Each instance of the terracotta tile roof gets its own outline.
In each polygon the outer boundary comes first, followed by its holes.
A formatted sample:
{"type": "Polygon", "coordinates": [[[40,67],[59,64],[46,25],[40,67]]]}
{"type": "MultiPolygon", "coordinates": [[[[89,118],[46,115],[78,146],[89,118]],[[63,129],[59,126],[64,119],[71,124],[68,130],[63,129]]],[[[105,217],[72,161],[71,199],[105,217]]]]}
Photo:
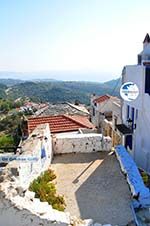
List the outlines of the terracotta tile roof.
{"type": "Polygon", "coordinates": [[[91,125],[84,120],[72,118],[71,116],[65,115],[58,115],[56,116],[48,116],[36,117],[32,117],[28,119],[28,132],[31,133],[36,127],[36,126],[41,124],[48,123],[50,127],[51,133],[65,132],[72,131],[76,131],[80,128],[91,128],[91,125]]]}
{"type": "Polygon", "coordinates": [[[101,96],[93,100],[93,102],[100,103],[105,101],[109,99],[110,99],[111,96],[107,94],[102,96],[101,96]]]}
{"type": "Polygon", "coordinates": [[[94,129],[95,127],[89,120],[87,116],[75,115],[71,115],[73,116],[67,116],[69,117],[77,122],[79,122],[87,127],[87,128],[94,129]]]}

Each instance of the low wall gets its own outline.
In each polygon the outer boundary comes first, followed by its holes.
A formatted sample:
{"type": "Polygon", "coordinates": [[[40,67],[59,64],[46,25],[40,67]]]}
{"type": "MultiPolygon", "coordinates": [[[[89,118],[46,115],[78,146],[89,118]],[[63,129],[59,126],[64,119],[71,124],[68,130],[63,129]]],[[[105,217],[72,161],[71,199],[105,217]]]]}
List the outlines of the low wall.
{"type": "Polygon", "coordinates": [[[32,162],[31,161],[25,162],[20,162],[14,161],[10,163],[9,164],[9,168],[16,168],[18,172],[18,176],[21,186],[25,187],[29,187],[28,186],[33,179],[37,177],[40,173],[48,168],[52,160],[53,153],[52,150],[52,140],[50,130],[48,124],[45,124],[38,126],[29,137],[28,139],[23,142],[21,146],[22,148],[22,152],[21,157],[28,156],[34,157],[38,159],[38,161],[32,162]]]}
{"type": "Polygon", "coordinates": [[[14,198],[7,197],[7,200],[5,196],[5,199],[1,197],[0,198],[0,226],[52,226],[65,226],[69,224],[70,223],[69,214],[67,217],[67,214],[56,210],[52,209],[52,207],[46,203],[43,203],[38,200],[33,198],[32,201],[27,196],[23,197],[19,196],[15,196],[14,198]]]}
{"type": "Polygon", "coordinates": [[[17,161],[13,161],[9,162],[5,168],[0,172],[0,226],[13,226],[11,225],[20,226],[49,226],[56,225],[64,226],[70,224],[70,217],[69,213],[60,212],[54,209],[46,202],[40,202],[40,200],[36,198],[34,192],[30,192],[28,189],[30,182],[39,175],[45,170],[49,168],[52,158],[52,147],[51,136],[48,123],[37,127],[26,141],[22,145],[22,154],[18,155],[20,158],[30,156],[38,158],[38,161],[34,162],[29,161],[25,162],[17,161]]]}
{"type": "Polygon", "coordinates": [[[99,134],[94,133],[90,134],[57,134],[53,139],[53,148],[54,154],[67,153],[76,153],[80,152],[84,153],[91,152],[106,151],[110,151],[112,146],[111,139],[110,137],[103,137],[102,134],[99,134]]]}
{"type": "MultiPolygon", "coordinates": [[[[38,160],[35,162],[28,161],[24,162],[18,161],[13,161],[9,162],[5,168],[0,172],[0,226],[58,226],[65,226],[69,225],[80,226],[96,226],[91,219],[87,220],[82,220],[75,217],[70,216],[70,214],[66,212],[62,212],[54,209],[46,202],[40,202],[40,200],[35,197],[35,193],[28,190],[30,182],[44,171],[49,168],[52,158],[52,143],[51,136],[48,124],[44,124],[37,127],[32,133],[27,140],[22,143],[22,154],[16,155],[20,157],[36,157],[38,160]]],[[[102,139],[102,136],[97,134],[93,135],[94,134],[73,134],[75,137],[64,139],[64,143],[62,149],[59,143],[59,151],[64,150],[69,152],[75,150],[77,153],[77,150],[82,151],[95,151],[104,149],[106,150],[110,148],[111,140],[110,138],[106,138],[102,139]],[[68,143],[71,146],[67,146],[67,141],[68,143]]],[[[60,143],[61,139],[58,139],[60,143]]]]}

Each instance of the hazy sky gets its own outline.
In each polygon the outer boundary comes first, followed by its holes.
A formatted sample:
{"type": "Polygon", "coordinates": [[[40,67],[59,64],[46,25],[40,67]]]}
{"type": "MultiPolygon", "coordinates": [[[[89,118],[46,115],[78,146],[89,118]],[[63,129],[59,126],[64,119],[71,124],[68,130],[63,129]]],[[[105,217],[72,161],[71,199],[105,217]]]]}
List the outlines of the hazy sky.
{"type": "Polygon", "coordinates": [[[136,64],[136,56],[142,49],[142,42],[146,33],[150,31],[150,0],[58,0],[0,0],[0,71],[16,71],[20,72],[29,71],[73,71],[77,72],[77,77],[73,80],[83,80],[82,74],[88,72],[86,79],[96,81],[106,80],[117,77],[121,74],[122,67],[127,64],[136,64]],[[91,79],[91,74],[93,74],[91,79]]]}

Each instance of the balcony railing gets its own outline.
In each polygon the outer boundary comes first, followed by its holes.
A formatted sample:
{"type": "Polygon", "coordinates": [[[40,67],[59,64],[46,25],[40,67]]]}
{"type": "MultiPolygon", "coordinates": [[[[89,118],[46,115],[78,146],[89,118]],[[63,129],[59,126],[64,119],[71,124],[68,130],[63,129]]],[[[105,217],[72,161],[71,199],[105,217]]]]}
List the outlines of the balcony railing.
{"type": "Polygon", "coordinates": [[[133,134],[133,129],[124,124],[119,124],[117,125],[116,126],[116,127],[119,131],[121,134],[126,135],[133,134]]]}

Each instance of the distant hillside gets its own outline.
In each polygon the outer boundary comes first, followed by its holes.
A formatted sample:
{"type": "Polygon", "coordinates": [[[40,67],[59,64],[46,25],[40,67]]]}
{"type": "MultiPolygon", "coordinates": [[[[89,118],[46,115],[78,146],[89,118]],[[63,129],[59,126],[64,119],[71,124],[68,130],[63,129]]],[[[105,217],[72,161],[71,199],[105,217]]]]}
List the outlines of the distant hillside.
{"type": "Polygon", "coordinates": [[[1,78],[0,78],[0,84],[2,84],[8,86],[8,87],[11,86],[18,84],[25,82],[24,81],[19,79],[9,79],[9,78],[7,79],[3,78],[5,79],[1,78]]]}
{"type": "MultiPolygon", "coordinates": [[[[59,82],[59,80],[51,79],[33,79],[30,81],[36,82],[40,82],[38,83],[43,82],[59,82]]],[[[61,83],[61,80],[60,81],[61,83]]]]}
{"type": "Polygon", "coordinates": [[[7,89],[7,86],[6,86],[2,84],[0,84],[0,98],[5,98],[6,96],[5,90],[7,89]]]}
{"type": "Polygon", "coordinates": [[[39,79],[25,80],[17,79],[7,78],[9,79],[5,78],[0,78],[0,84],[3,84],[9,87],[12,86],[22,83],[30,81],[38,83],[45,82],[45,83],[50,82],[57,82],[55,81],[59,82],[57,80],[53,79],[39,79]]]}
{"type": "Polygon", "coordinates": [[[111,80],[104,83],[104,85],[108,87],[108,88],[115,87],[116,87],[117,91],[121,86],[121,82],[122,84],[121,78],[119,78],[117,79],[111,80]]]}
{"type": "Polygon", "coordinates": [[[65,82],[61,81],[45,82],[47,81],[41,82],[26,82],[18,84],[15,85],[10,87],[7,92],[9,98],[11,98],[15,99],[21,97],[26,96],[33,99],[35,101],[47,101],[52,103],[67,102],[65,101],[74,102],[75,100],[79,100],[82,104],[83,103],[89,104],[90,99],[90,95],[94,93],[98,95],[102,95],[107,93],[111,95],[119,95],[119,90],[120,82],[117,78],[117,80],[110,81],[105,83],[83,82],[65,82]]]}

